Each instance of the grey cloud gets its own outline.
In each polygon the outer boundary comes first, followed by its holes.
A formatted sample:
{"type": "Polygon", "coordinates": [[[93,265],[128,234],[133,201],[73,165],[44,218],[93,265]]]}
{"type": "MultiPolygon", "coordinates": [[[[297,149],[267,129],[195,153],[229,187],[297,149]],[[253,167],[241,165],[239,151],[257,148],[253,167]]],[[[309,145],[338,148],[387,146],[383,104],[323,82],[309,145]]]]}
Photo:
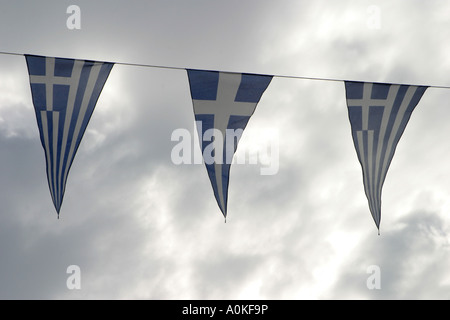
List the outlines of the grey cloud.
{"type": "Polygon", "coordinates": [[[449,283],[441,283],[447,274],[446,267],[450,254],[446,223],[436,213],[414,212],[399,221],[400,228],[384,232],[380,237],[370,236],[363,240],[352,253],[353,258],[342,268],[343,272],[329,296],[336,299],[343,299],[355,297],[377,299],[448,299],[450,292],[449,283]],[[369,290],[365,284],[370,274],[366,269],[371,265],[376,265],[380,267],[381,290],[369,290]]]}
{"type": "MultiPolygon", "coordinates": [[[[448,222],[445,211],[446,148],[437,146],[431,127],[445,137],[446,95],[429,89],[410,122],[395,157],[384,189],[383,210],[382,236],[377,236],[363,190],[361,171],[352,143],[342,84],[287,79],[273,79],[250,122],[241,144],[257,129],[270,128],[280,130],[280,169],[275,176],[260,176],[260,165],[234,165],[231,170],[228,219],[226,225],[216,204],[204,165],[174,165],[169,157],[175,142],[169,140],[174,129],[185,128],[196,135],[186,73],[181,70],[164,70],[116,65],[112,70],[71,169],[60,219],[56,218],[46,180],[44,158],[32,109],[24,58],[4,56],[1,60],[1,79],[13,79],[17,90],[8,94],[8,84],[3,84],[0,111],[0,158],[1,208],[0,229],[0,298],[152,298],[288,298],[448,298],[448,222]],[[82,273],[82,290],[73,292],[66,288],[66,267],[78,263],[82,273]],[[365,286],[369,264],[380,264],[382,275],[382,291],[369,291],[365,286]],[[401,192],[406,197],[399,199],[414,212],[405,217],[394,201],[401,192]],[[430,198],[413,199],[422,192],[429,192],[430,198]]],[[[65,26],[65,4],[46,1],[21,7],[16,0],[0,11],[2,50],[93,59],[224,70],[393,81],[446,81],[442,74],[446,23],[431,0],[429,9],[414,1],[407,17],[398,15],[399,5],[382,2],[382,28],[378,31],[365,28],[366,3],[351,1],[340,4],[280,1],[275,6],[270,1],[197,2],[136,1],[133,7],[118,1],[81,1],[82,30],[70,32],[65,26]],[[413,31],[402,36],[409,27],[413,31]]]]}

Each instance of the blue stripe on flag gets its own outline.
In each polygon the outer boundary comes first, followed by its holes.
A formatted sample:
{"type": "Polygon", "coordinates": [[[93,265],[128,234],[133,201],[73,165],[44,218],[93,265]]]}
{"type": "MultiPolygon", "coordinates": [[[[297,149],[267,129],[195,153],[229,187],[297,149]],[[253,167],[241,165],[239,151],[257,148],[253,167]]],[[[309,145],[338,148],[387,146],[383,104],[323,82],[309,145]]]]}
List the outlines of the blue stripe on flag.
{"type": "Polygon", "coordinates": [[[37,75],[42,76],[46,74],[46,62],[45,57],[29,55],[26,56],[26,57],[29,74],[30,75],[37,75]]]}
{"type": "Polygon", "coordinates": [[[387,99],[389,91],[391,85],[390,84],[378,83],[374,83],[372,88],[371,97],[373,99],[387,99]]]}
{"type": "Polygon", "coordinates": [[[187,71],[189,79],[191,91],[191,95],[192,99],[201,100],[216,100],[217,94],[218,85],[219,77],[219,72],[215,71],[211,71],[197,70],[188,69],[187,71]]]}
{"type": "Polygon", "coordinates": [[[67,106],[70,87],[69,85],[62,85],[56,84],[54,85],[53,86],[53,110],[65,112],[65,110],[67,106]]]}
{"type": "Polygon", "coordinates": [[[33,103],[36,109],[36,111],[42,111],[46,110],[46,103],[47,105],[46,96],[46,89],[45,84],[39,84],[31,83],[31,90],[33,103]]]}
{"type": "Polygon", "coordinates": [[[262,95],[272,80],[272,76],[259,75],[249,74],[242,74],[241,82],[237,93],[235,101],[242,102],[249,102],[258,103],[262,95]]]}
{"type": "Polygon", "coordinates": [[[71,59],[61,58],[55,58],[55,65],[54,76],[65,77],[71,77],[72,73],[72,71],[75,60],[71,59]]]}
{"type": "Polygon", "coordinates": [[[346,99],[362,99],[363,97],[363,88],[364,84],[363,82],[359,82],[345,81],[346,97],[346,99]]]}
{"type": "MultiPolygon", "coordinates": [[[[231,115],[229,120],[227,129],[233,130],[235,132],[239,129],[243,131],[246,127],[250,118],[250,116],[239,116],[231,115]]],[[[234,146],[233,153],[229,156],[232,158],[232,157],[237,149],[238,144],[240,139],[240,135],[239,137],[233,137],[233,141],[229,141],[228,142],[229,138],[226,134],[224,144],[225,142],[225,149],[227,149],[227,145],[231,145],[234,146]]],[[[231,159],[226,159],[225,158],[225,153],[224,156],[224,163],[231,163],[231,159]]]]}

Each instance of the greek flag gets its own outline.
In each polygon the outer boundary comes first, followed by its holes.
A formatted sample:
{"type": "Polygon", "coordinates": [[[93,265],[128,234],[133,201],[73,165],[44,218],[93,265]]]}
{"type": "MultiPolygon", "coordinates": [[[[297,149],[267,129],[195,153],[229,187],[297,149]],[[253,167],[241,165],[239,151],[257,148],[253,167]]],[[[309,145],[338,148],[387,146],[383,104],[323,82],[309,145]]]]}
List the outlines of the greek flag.
{"type": "Polygon", "coordinates": [[[347,105],[353,140],[363,173],[363,182],[371,213],[378,229],[381,221],[381,196],[383,184],[397,145],[403,133],[413,111],[428,87],[422,86],[401,85],[380,83],[353,82],[345,81],[347,105]]]}
{"type": "Polygon", "coordinates": [[[240,138],[262,95],[272,80],[272,76],[197,70],[187,70],[196,123],[203,157],[217,203],[225,218],[227,214],[227,203],[230,166],[240,138]]]}
{"type": "Polygon", "coordinates": [[[65,190],[68,173],[99,96],[113,66],[111,63],[27,55],[25,55],[28,68],[33,102],[42,145],[45,153],[48,183],[54,205],[59,216],[65,190]]]}

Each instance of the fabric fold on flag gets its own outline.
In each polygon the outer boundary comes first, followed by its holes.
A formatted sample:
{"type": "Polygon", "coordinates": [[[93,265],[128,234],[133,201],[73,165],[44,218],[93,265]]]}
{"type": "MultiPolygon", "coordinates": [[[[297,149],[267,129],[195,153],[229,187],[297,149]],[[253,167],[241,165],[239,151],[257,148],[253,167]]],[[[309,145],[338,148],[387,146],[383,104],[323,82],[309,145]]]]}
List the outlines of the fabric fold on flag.
{"type": "Polygon", "coordinates": [[[202,155],[218,206],[226,219],[227,214],[228,188],[231,162],[241,136],[261,97],[271,81],[273,76],[241,73],[233,73],[214,71],[187,69],[194,112],[202,155]]]}
{"type": "Polygon", "coordinates": [[[389,167],[395,152],[396,147],[404,131],[413,111],[428,87],[424,86],[402,85],[398,84],[345,81],[346,97],[348,112],[353,140],[359,161],[362,167],[364,188],[371,213],[378,230],[380,229],[381,215],[381,200],[382,188],[389,167]]]}
{"type": "Polygon", "coordinates": [[[30,55],[25,55],[28,69],[32,96],[41,141],[45,154],[48,184],[54,205],[59,217],[69,171],[100,94],[112,68],[114,63],[30,55]]]}

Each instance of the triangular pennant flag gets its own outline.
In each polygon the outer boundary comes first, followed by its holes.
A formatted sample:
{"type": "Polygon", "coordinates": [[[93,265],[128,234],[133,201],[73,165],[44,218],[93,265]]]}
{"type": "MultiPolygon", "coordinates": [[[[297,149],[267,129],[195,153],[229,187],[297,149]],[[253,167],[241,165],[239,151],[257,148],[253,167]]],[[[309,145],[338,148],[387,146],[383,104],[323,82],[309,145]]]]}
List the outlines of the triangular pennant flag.
{"type": "Polygon", "coordinates": [[[420,86],[345,81],[347,105],[353,140],[363,173],[363,182],[371,213],[378,229],[380,228],[381,214],[381,197],[383,184],[397,145],[403,133],[413,111],[428,87],[420,86]]]}
{"type": "Polygon", "coordinates": [[[240,138],[262,95],[272,80],[272,76],[197,70],[187,70],[196,123],[203,157],[217,203],[225,218],[227,214],[227,203],[230,166],[240,138]]]}
{"type": "Polygon", "coordinates": [[[54,205],[59,217],[69,171],[80,143],[103,87],[113,66],[113,63],[39,56],[31,55],[25,55],[28,68],[33,102],[42,145],[45,153],[48,183],[54,205]]]}

